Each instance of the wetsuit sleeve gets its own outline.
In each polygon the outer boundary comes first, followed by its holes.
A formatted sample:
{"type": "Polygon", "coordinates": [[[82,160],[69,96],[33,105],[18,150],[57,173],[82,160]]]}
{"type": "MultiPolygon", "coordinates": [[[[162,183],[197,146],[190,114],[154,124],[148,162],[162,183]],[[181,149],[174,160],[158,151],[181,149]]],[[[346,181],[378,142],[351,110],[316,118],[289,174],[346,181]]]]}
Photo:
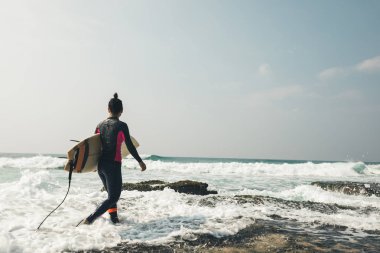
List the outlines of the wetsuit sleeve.
{"type": "Polygon", "coordinates": [[[130,153],[138,162],[142,162],[142,160],[139,155],[137,151],[132,142],[129,132],[128,126],[125,124],[123,124],[123,130],[122,128],[125,138],[125,142],[128,149],[130,153]]]}

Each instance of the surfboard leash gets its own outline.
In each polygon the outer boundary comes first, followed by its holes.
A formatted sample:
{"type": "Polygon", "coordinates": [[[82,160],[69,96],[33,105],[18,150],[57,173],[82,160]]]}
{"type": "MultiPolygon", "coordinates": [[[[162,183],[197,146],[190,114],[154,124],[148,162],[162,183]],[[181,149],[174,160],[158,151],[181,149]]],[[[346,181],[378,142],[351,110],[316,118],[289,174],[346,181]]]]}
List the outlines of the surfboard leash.
{"type": "Polygon", "coordinates": [[[78,149],[75,151],[74,160],[70,161],[70,163],[69,178],[68,176],[69,181],[68,188],[65,196],[61,203],[53,210],[48,214],[40,224],[37,229],[38,231],[39,229],[48,217],[62,205],[67,197],[70,189],[71,183],[72,173],[75,167],[79,151],[79,149],[78,149]]]}

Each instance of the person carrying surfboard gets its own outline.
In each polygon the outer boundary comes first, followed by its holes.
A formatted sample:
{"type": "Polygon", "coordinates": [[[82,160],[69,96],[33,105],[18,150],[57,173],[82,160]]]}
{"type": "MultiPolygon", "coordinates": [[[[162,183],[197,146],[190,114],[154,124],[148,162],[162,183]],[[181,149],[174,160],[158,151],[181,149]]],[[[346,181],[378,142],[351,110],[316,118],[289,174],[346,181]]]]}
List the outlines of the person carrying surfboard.
{"type": "Polygon", "coordinates": [[[122,186],[121,161],[122,160],[121,151],[121,146],[124,141],[131,155],[138,161],[142,171],[146,171],[146,166],[140,157],[132,142],[127,124],[119,119],[123,111],[123,106],[122,101],[118,99],[118,95],[116,92],[108,104],[109,117],[105,121],[100,122],[96,128],[95,133],[99,133],[100,135],[102,150],[98,165],[98,174],[108,194],[108,198],[89,216],[80,223],[87,224],[91,224],[99,217],[107,211],[110,215],[111,221],[114,223],[119,223],[117,212],[117,203],[121,194],[122,186]]]}

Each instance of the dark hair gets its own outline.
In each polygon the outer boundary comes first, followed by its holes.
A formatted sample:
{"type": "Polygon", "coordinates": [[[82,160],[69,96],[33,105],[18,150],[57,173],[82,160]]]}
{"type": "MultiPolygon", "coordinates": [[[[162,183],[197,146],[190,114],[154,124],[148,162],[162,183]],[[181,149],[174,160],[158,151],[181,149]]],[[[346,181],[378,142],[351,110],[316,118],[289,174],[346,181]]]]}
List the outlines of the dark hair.
{"type": "Polygon", "coordinates": [[[113,98],[109,100],[108,107],[112,114],[116,114],[115,115],[123,111],[123,105],[121,100],[119,98],[118,100],[118,95],[119,94],[115,93],[113,98]]]}

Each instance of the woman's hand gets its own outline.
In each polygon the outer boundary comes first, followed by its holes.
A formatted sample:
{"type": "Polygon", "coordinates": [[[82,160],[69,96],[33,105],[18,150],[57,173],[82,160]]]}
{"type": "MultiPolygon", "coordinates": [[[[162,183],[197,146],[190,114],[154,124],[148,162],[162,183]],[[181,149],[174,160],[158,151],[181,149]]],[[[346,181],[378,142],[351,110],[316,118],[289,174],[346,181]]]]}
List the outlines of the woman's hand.
{"type": "Polygon", "coordinates": [[[146,170],[146,166],[144,162],[142,160],[140,163],[139,161],[140,168],[141,166],[141,171],[145,171],[146,170]]]}

